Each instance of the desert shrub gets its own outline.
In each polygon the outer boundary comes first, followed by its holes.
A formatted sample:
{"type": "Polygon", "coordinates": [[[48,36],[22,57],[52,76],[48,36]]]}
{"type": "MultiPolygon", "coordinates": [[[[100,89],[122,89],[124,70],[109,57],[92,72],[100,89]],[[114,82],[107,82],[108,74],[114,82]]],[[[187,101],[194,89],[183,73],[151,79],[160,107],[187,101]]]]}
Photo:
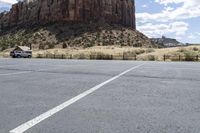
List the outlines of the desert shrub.
{"type": "Polygon", "coordinates": [[[39,45],[39,49],[40,49],[44,50],[45,48],[45,44],[44,43],[40,43],[39,45]]]}
{"type": "Polygon", "coordinates": [[[124,40],[122,39],[120,39],[119,44],[120,42],[120,46],[124,46],[125,44],[124,45],[124,40]]]}
{"type": "Polygon", "coordinates": [[[136,52],[135,53],[138,55],[145,53],[145,50],[143,49],[138,49],[134,51],[136,52]]]}
{"type": "Polygon", "coordinates": [[[196,59],[197,54],[194,52],[186,52],[184,53],[185,57],[185,60],[188,61],[195,61],[196,59]]]}
{"type": "Polygon", "coordinates": [[[103,46],[108,46],[110,43],[108,40],[103,40],[103,46]]]}
{"type": "Polygon", "coordinates": [[[93,47],[95,44],[95,42],[86,42],[88,43],[84,43],[84,48],[86,48],[93,47]]]}
{"type": "Polygon", "coordinates": [[[17,43],[11,43],[10,46],[11,48],[15,47],[16,44],[17,46],[17,43]]]}
{"type": "Polygon", "coordinates": [[[185,53],[175,52],[172,52],[165,54],[166,60],[171,61],[179,61],[179,55],[182,61],[183,60],[184,54],[185,53]]]}
{"type": "Polygon", "coordinates": [[[42,54],[38,54],[37,53],[36,58],[43,58],[42,54]]]}
{"type": "Polygon", "coordinates": [[[0,47],[2,48],[0,50],[2,51],[6,50],[9,46],[8,45],[4,45],[0,47]]]}
{"type": "Polygon", "coordinates": [[[137,55],[135,51],[126,51],[128,52],[124,52],[123,55],[126,56],[136,56],[137,55]]]}
{"type": "Polygon", "coordinates": [[[64,42],[63,44],[62,42],[62,47],[65,48],[69,47],[66,45],[68,44],[64,42]]]}
{"type": "Polygon", "coordinates": [[[147,58],[148,61],[155,61],[157,59],[155,55],[148,55],[147,58]]]}
{"type": "Polygon", "coordinates": [[[146,55],[144,56],[138,56],[137,58],[138,60],[149,61],[154,61],[158,60],[158,57],[154,55],[146,55]]]}
{"type": "Polygon", "coordinates": [[[152,48],[148,48],[146,51],[146,53],[151,53],[156,51],[152,48]]]}
{"type": "Polygon", "coordinates": [[[109,31],[105,30],[105,33],[109,33],[109,31]]]}
{"type": "Polygon", "coordinates": [[[180,53],[187,52],[188,50],[184,48],[180,48],[177,52],[182,52],[180,53]]]}
{"type": "Polygon", "coordinates": [[[184,57],[183,55],[174,55],[172,56],[168,56],[171,62],[172,61],[182,61],[184,57]]]}
{"type": "Polygon", "coordinates": [[[191,50],[195,51],[199,51],[200,50],[196,47],[192,47],[194,48],[191,50]]]}
{"type": "Polygon", "coordinates": [[[41,40],[42,36],[40,35],[41,34],[37,32],[37,33],[34,34],[33,38],[36,39],[40,38],[41,40]]]}
{"type": "Polygon", "coordinates": [[[138,55],[134,52],[136,51],[126,51],[128,52],[124,52],[123,55],[123,60],[134,60],[138,57],[135,57],[138,55]]]}
{"type": "Polygon", "coordinates": [[[15,47],[17,45],[22,45],[27,46],[25,45],[29,44],[29,39],[31,35],[31,34],[24,35],[23,33],[16,33],[16,34],[1,36],[0,39],[0,46],[1,50],[6,50],[4,49],[15,47]]]}
{"type": "Polygon", "coordinates": [[[52,43],[49,43],[47,44],[49,49],[52,49],[56,46],[52,43]]]}
{"type": "Polygon", "coordinates": [[[145,53],[145,50],[141,49],[136,49],[138,50],[127,51],[123,53],[124,56],[135,57],[133,56],[139,55],[145,53]]]}
{"type": "Polygon", "coordinates": [[[96,37],[99,38],[100,38],[101,34],[102,33],[98,32],[97,33],[96,37]]]}
{"type": "Polygon", "coordinates": [[[108,54],[105,54],[101,52],[93,52],[92,54],[91,52],[90,59],[104,60],[112,60],[113,58],[113,56],[108,54]]]}
{"type": "Polygon", "coordinates": [[[79,54],[78,60],[79,59],[85,59],[85,55],[86,54],[83,53],[79,54]]]}
{"type": "Polygon", "coordinates": [[[135,47],[142,47],[142,44],[138,42],[133,45],[135,47]]]}
{"type": "Polygon", "coordinates": [[[48,36],[49,35],[50,36],[54,34],[50,32],[49,32],[48,36]]]}

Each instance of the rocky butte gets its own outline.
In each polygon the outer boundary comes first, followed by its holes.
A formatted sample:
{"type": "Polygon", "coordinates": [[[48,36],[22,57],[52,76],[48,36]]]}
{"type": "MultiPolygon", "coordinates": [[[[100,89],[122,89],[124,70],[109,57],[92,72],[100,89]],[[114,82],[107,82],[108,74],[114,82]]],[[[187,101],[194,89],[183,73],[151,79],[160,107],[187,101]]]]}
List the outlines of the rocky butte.
{"type": "Polygon", "coordinates": [[[14,4],[9,12],[0,14],[0,30],[8,29],[13,27],[20,26],[27,26],[36,25],[59,22],[83,22],[87,23],[91,21],[103,21],[110,24],[120,24],[127,27],[131,27],[135,30],[135,9],[134,0],[25,0],[14,4]]]}
{"type": "Polygon", "coordinates": [[[40,49],[41,50],[57,48],[87,48],[95,46],[109,46],[111,45],[116,46],[147,47],[157,47],[148,37],[136,30],[135,13],[135,4],[134,0],[25,0],[21,1],[13,5],[9,12],[5,12],[0,14],[0,51],[20,45],[25,46],[32,46],[32,48],[36,50],[40,49]]]}

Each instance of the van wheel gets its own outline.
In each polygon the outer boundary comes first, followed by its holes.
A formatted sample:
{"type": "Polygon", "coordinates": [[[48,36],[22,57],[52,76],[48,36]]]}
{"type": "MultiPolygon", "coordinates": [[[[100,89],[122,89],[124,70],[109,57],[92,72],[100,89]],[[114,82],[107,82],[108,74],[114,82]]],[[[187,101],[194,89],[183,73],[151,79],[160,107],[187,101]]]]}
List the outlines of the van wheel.
{"type": "Polygon", "coordinates": [[[28,57],[29,58],[31,58],[30,54],[28,57]]]}
{"type": "Polygon", "coordinates": [[[21,58],[21,56],[19,55],[15,56],[18,58],[21,58]]]}

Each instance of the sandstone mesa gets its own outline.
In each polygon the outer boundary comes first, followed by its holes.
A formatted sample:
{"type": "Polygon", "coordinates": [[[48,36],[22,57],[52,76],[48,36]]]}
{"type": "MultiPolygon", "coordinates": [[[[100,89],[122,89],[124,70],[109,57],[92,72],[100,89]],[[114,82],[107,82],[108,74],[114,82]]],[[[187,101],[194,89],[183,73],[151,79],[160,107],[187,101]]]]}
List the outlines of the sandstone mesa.
{"type": "Polygon", "coordinates": [[[111,24],[120,24],[124,26],[129,27],[136,29],[135,16],[135,5],[134,0],[25,0],[13,5],[10,11],[6,13],[0,13],[0,31],[6,29],[18,26],[23,26],[27,25],[30,26],[39,24],[43,24],[59,22],[82,22],[87,23],[91,21],[102,21],[111,24]]]}

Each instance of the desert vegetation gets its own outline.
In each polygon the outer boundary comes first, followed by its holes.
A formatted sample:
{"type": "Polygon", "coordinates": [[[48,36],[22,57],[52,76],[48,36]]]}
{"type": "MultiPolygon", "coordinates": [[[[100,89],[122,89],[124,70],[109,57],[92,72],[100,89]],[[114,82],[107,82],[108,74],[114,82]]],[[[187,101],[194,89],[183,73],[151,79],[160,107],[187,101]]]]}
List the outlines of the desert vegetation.
{"type": "Polygon", "coordinates": [[[115,45],[119,46],[142,47],[146,47],[153,48],[158,46],[151,42],[151,40],[141,33],[130,28],[124,27],[120,25],[111,25],[107,24],[91,23],[90,25],[81,23],[70,24],[66,24],[58,23],[59,24],[54,24],[42,26],[34,27],[36,28],[16,29],[11,29],[4,33],[0,34],[0,51],[10,48],[12,48],[17,45],[28,45],[26,46],[32,45],[33,49],[38,50],[44,50],[56,48],[69,48],[73,47],[88,48],[95,46],[106,46],[115,45]]]}
{"type": "Polygon", "coordinates": [[[155,48],[137,48],[131,47],[111,46],[96,46],[88,48],[82,49],[84,48],[78,48],[58,49],[51,49],[47,50],[37,51],[34,53],[34,57],[38,57],[40,55],[62,55],[62,56],[71,58],[76,59],[114,59],[135,60],[139,60],[158,61],[162,61],[164,60],[164,56],[166,56],[166,61],[180,61],[179,57],[182,60],[191,61],[196,61],[196,57],[199,56],[200,58],[200,46],[196,45],[198,46],[179,47],[169,48],[159,48],[161,49],[155,48]]]}
{"type": "Polygon", "coordinates": [[[162,61],[165,54],[165,61],[174,61],[181,60],[192,61],[197,59],[193,57],[200,56],[200,47],[199,45],[184,47],[164,48],[151,42],[151,40],[141,33],[128,28],[123,27],[118,25],[98,24],[91,23],[90,25],[86,24],[71,24],[69,27],[69,24],[60,24],[47,25],[30,29],[12,29],[6,33],[0,34],[0,57],[9,57],[9,51],[17,45],[21,45],[32,46],[33,50],[33,57],[46,58],[54,58],[59,57],[73,59],[108,59],[141,60],[162,61]]]}
{"type": "MultiPolygon", "coordinates": [[[[199,61],[200,59],[200,45],[195,45],[197,46],[180,47],[168,48],[139,48],[127,46],[96,46],[85,48],[75,47],[62,49],[64,48],[56,48],[44,50],[34,50],[33,53],[33,57],[38,58],[57,58],[76,59],[91,59],[118,60],[136,60],[157,61],[163,61],[165,55],[165,61],[177,61],[181,60],[188,61],[195,61],[197,60],[197,56],[199,56],[199,61]]],[[[9,57],[9,49],[2,52],[0,52],[0,56],[9,57]]]]}

